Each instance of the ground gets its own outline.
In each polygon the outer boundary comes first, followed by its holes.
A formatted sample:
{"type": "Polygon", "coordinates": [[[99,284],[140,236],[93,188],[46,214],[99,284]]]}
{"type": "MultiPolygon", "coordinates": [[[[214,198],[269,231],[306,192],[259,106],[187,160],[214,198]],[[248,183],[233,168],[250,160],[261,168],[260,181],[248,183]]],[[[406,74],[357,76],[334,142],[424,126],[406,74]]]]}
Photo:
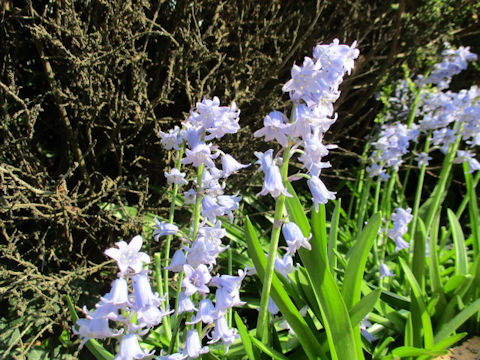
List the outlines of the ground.
{"type": "Polygon", "coordinates": [[[437,358],[434,360],[480,360],[480,337],[474,337],[461,344],[461,345],[450,350],[449,354],[437,358]]]}

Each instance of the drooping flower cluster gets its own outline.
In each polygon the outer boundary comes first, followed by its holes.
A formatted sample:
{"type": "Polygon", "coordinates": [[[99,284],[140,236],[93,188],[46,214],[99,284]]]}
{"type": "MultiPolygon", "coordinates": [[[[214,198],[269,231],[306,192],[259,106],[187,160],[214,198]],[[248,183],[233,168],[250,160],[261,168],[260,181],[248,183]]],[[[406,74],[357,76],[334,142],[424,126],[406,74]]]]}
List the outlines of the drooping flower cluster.
{"type": "Polygon", "coordinates": [[[449,43],[445,43],[446,49],[442,51],[443,60],[442,62],[435,64],[432,72],[427,78],[421,77],[416,81],[421,85],[433,84],[440,89],[445,89],[449,87],[452,77],[458,74],[467,68],[469,62],[477,60],[477,55],[471,52],[469,47],[464,47],[462,46],[457,49],[452,48],[449,43]]]}
{"type": "Polygon", "coordinates": [[[150,358],[154,353],[140,348],[138,337],[144,335],[149,329],[160,324],[165,316],[171,313],[158,295],[152,291],[147,271],[142,269],[144,265],[150,263],[150,258],[146,253],[140,252],[142,244],[142,238],[138,234],[128,243],[121,241],[116,243],[117,248],[111,248],[105,251],[106,255],[115,260],[119,269],[118,278],[114,281],[110,292],[103,296],[92,311],[84,310],[86,318],[78,320],[73,332],[82,338],[82,344],[91,339],[120,338],[119,351],[115,357],[116,360],[150,358]]]}
{"type": "MultiPolygon", "coordinates": [[[[221,151],[218,146],[208,143],[208,141],[221,138],[226,134],[233,134],[239,130],[239,112],[233,102],[230,107],[221,106],[218,97],[211,99],[205,99],[197,104],[183,124],[184,130],[177,129],[168,133],[161,133],[162,143],[185,144],[185,155],[181,161],[182,165],[192,165],[201,175],[200,179],[193,180],[193,187],[184,193],[185,205],[195,204],[200,207],[200,212],[203,220],[196,228],[192,227],[189,233],[181,235],[183,243],[180,249],[175,252],[170,263],[166,268],[168,271],[184,274],[175,315],[187,314],[186,324],[188,328],[184,348],[177,353],[160,357],[164,359],[180,359],[195,358],[208,351],[208,347],[201,347],[202,337],[193,325],[203,323],[209,330],[207,334],[209,344],[220,342],[224,345],[227,352],[230,345],[239,337],[237,330],[228,326],[225,316],[229,308],[244,304],[240,299],[240,286],[247,273],[240,269],[237,276],[211,273],[219,255],[229,247],[222,245],[222,240],[226,235],[226,230],[222,228],[220,217],[226,216],[233,222],[233,213],[238,207],[241,197],[237,195],[228,195],[224,193],[225,185],[222,181],[239,170],[247,166],[240,163],[232,156],[221,151]],[[216,167],[217,160],[221,159],[221,168],[216,167]],[[167,142],[167,137],[175,139],[167,142]]],[[[167,180],[180,185],[189,185],[187,177],[176,168],[166,174],[167,180]]],[[[166,230],[173,225],[163,222],[158,222],[153,234],[166,235],[173,234],[166,230]]]]}
{"type": "MultiPolygon", "coordinates": [[[[288,92],[294,105],[291,116],[291,123],[283,113],[274,110],[264,118],[264,127],[254,133],[255,137],[265,136],[265,141],[275,140],[284,148],[292,144],[297,151],[303,148],[299,160],[308,174],[308,186],[311,191],[315,207],[335,198],[335,193],[328,190],[319,177],[322,169],[330,166],[330,162],[321,161],[334,146],[323,144],[324,134],[335,121],[336,117],[333,105],[340,95],[339,87],[346,72],[350,74],[359,52],[355,47],[356,43],[351,46],[340,44],[337,38],[329,45],[319,44],[313,49],[313,58],[305,57],[302,66],[293,65],[291,72],[291,78],[283,87],[283,91],[288,92]]],[[[282,159],[278,156],[273,156],[273,150],[271,149],[264,153],[254,153],[259,159],[257,163],[265,174],[265,181],[260,195],[271,194],[274,198],[282,194],[288,196],[280,175],[278,164],[289,159],[282,159]]]]}
{"type": "Polygon", "coordinates": [[[402,157],[409,152],[409,146],[411,141],[416,141],[419,132],[416,126],[409,129],[406,124],[398,123],[392,124],[383,124],[378,140],[372,143],[375,148],[370,157],[372,164],[365,169],[371,177],[378,176],[382,180],[387,180],[390,175],[386,173],[386,168],[391,168],[398,170],[403,161],[402,157]]]}
{"type": "MultiPolygon", "coordinates": [[[[434,145],[430,150],[440,149],[444,154],[448,151],[450,144],[455,143],[459,135],[470,148],[480,144],[480,103],[479,98],[480,92],[476,86],[458,92],[446,91],[451,81],[452,77],[467,68],[468,62],[476,60],[477,56],[470,52],[468,48],[461,47],[457,50],[449,48],[443,52],[444,58],[442,62],[435,65],[433,71],[427,78],[419,77],[416,83],[419,92],[418,107],[416,111],[417,123],[412,122],[408,127],[405,123],[414,102],[415,95],[407,85],[405,79],[399,82],[394,95],[388,99],[390,120],[397,120],[383,125],[377,139],[373,144],[374,148],[369,158],[369,164],[367,171],[370,177],[378,176],[381,181],[389,178],[387,170],[392,169],[397,171],[405,155],[411,151],[409,147],[412,141],[417,142],[421,134],[434,145]]],[[[462,152],[457,153],[456,162],[468,162],[471,171],[476,171],[478,167],[472,152],[462,152]]],[[[421,152],[414,155],[419,167],[428,165],[431,158],[427,153],[421,152]]]]}
{"type": "MultiPolygon", "coordinates": [[[[291,79],[284,85],[282,90],[289,93],[293,106],[289,121],[285,114],[278,111],[272,111],[264,118],[263,127],[254,133],[254,137],[264,137],[265,141],[276,141],[285,150],[284,154],[301,153],[298,158],[307,174],[296,175],[291,178],[306,177],[315,208],[318,212],[319,205],[335,199],[335,192],[329,191],[320,178],[322,169],[330,167],[330,163],[322,160],[336,146],[323,144],[324,134],[337,119],[333,105],[340,95],[339,87],[346,73],[351,74],[355,60],[359,54],[355,43],[350,46],[340,44],[336,38],[330,45],[318,44],[313,50],[313,58],[305,57],[302,66],[293,65],[291,72],[291,79]]],[[[270,195],[274,198],[282,195],[291,197],[286,188],[286,165],[290,159],[286,158],[282,159],[280,154],[274,154],[273,148],[263,152],[256,152],[257,162],[265,176],[262,188],[258,195],[270,195]]],[[[282,226],[282,233],[287,245],[284,255],[270,254],[266,256],[274,256],[274,269],[290,282],[289,274],[295,270],[293,257],[301,247],[311,251],[310,236],[305,236],[296,223],[281,220],[273,226],[282,226]]],[[[268,310],[274,314],[278,312],[273,300],[269,299],[268,310]]],[[[285,329],[290,326],[284,321],[285,329]]]]}
{"type": "Polygon", "coordinates": [[[393,214],[391,215],[390,220],[393,224],[392,228],[387,231],[388,237],[394,241],[396,246],[394,251],[398,251],[409,247],[409,243],[404,240],[404,236],[408,231],[408,225],[412,219],[414,215],[411,215],[411,209],[396,208],[393,214]]]}

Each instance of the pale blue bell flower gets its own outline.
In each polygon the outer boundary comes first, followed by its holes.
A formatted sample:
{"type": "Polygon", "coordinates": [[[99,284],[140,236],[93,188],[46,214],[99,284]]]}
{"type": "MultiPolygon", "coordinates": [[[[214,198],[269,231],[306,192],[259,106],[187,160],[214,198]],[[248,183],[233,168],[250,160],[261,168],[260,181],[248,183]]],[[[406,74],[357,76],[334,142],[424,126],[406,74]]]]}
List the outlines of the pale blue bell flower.
{"type": "Polygon", "coordinates": [[[123,336],[123,337],[120,343],[119,351],[113,360],[125,360],[142,359],[152,357],[155,351],[149,352],[147,350],[143,350],[138,343],[138,339],[136,334],[130,334],[123,336]]]}

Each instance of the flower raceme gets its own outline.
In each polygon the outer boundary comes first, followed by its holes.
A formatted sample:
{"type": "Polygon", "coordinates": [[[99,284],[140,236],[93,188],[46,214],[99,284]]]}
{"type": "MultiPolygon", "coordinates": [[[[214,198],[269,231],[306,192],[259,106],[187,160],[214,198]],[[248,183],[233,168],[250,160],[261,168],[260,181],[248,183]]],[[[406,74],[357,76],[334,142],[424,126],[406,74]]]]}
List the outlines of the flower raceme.
{"type": "MultiPolygon", "coordinates": [[[[238,276],[212,273],[219,254],[229,247],[221,245],[226,233],[219,218],[226,216],[231,221],[241,199],[237,194],[225,195],[225,179],[246,166],[210,143],[239,130],[239,110],[234,102],[229,106],[221,106],[219,98],[215,97],[197,103],[181,126],[159,134],[161,144],[168,150],[174,150],[184,157],[177,159],[177,167],[165,172],[166,181],[176,189],[180,186],[191,186],[185,193],[185,206],[194,206],[192,226],[181,231],[171,220],[167,222],[156,219],[152,236],[156,241],[167,235],[167,242],[180,239],[181,245],[164,269],[183,274],[177,307],[171,311],[165,300],[151,290],[148,272],[142,268],[150,262],[150,256],[140,251],[143,239],[136,235],[128,245],[125,241],[116,242],[116,248],[106,249],[105,254],[116,261],[119,271],[110,292],[103,296],[92,312],[85,310],[86,318],[78,321],[75,330],[85,343],[88,339],[118,337],[120,342],[119,351],[115,359],[140,359],[153,356],[154,351],[149,352],[141,347],[140,337],[146,334],[172,312],[186,316],[185,330],[180,340],[178,351],[172,354],[160,355],[159,359],[194,359],[211,350],[202,344],[202,336],[208,336],[208,344],[220,342],[227,350],[239,336],[236,329],[229,327],[225,316],[232,307],[246,304],[240,300],[240,286],[247,272],[239,269],[238,276]],[[190,179],[189,171],[181,172],[181,166],[192,166],[197,173],[196,179],[190,179]],[[215,292],[210,291],[212,286],[217,288],[215,292]]],[[[301,66],[293,65],[292,78],[282,89],[289,93],[294,106],[291,123],[283,113],[274,111],[265,117],[263,128],[255,132],[255,137],[264,136],[266,141],[276,140],[284,149],[292,145],[302,154],[299,159],[307,173],[315,207],[335,197],[334,193],[328,191],[319,177],[322,169],[331,165],[322,159],[333,146],[323,144],[323,135],[337,118],[332,106],[340,94],[339,87],[345,73],[350,73],[359,51],[354,46],[340,45],[337,39],[330,45],[316,45],[312,58],[306,57],[301,66]]],[[[278,163],[290,161],[275,156],[272,149],[262,153],[255,153],[265,178],[260,195],[291,196],[285,188],[278,163]]],[[[309,237],[304,237],[297,225],[291,222],[284,225],[283,233],[289,249],[282,258],[276,258],[275,269],[286,277],[294,270],[292,257],[300,247],[310,249],[309,237]]]]}
{"type": "MultiPolygon", "coordinates": [[[[288,92],[294,105],[290,123],[284,114],[274,110],[264,118],[264,126],[253,134],[257,137],[264,136],[266,141],[275,140],[284,148],[291,144],[302,154],[299,158],[307,172],[306,176],[310,179],[308,184],[312,194],[315,207],[335,198],[335,193],[328,191],[319,177],[322,169],[330,166],[329,162],[321,161],[335,145],[323,145],[324,134],[335,121],[337,117],[334,113],[333,103],[337,100],[340,95],[339,87],[346,73],[350,74],[353,68],[355,59],[360,55],[355,42],[351,46],[340,44],[336,38],[331,44],[318,44],[313,51],[313,58],[305,57],[302,66],[293,65],[291,72],[291,79],[284,84],[282,91],[288,92]]],[[[265,179],[262,190],[258,195],[265,195],[270,194],[275,198],[282,194],[289,196],[281,181],[281,177],[277,166],[273,162],[273,149],[263,153],[254,153],[259,159],[258,164],[265,175],[265,179]]]]}
{"type": "Polygon", "coordinates": [[[119,269],[118,278],[113,282],[111,291],[102,297],[100,302],[96,304],[96,308],[92,313],[84,309],[86,318],[77,320],[77,328],[73,328],[74,333],[82,337],[82,344],[91,339],[101,339],[113,337],[120,338],[119,352],[114,359],[120,360],[141,359],[150,357],[154,353],[142,350],[138,342],[138,336],[143,334],[153,327],[161,323],[163,318],[168,315],[170,311],[163,311],[159,309],[163,301],[157,294],[152,292],[149,278],[146,271],[141,269],[144,265],[150,263],[150,258],[147,254],[140,251],[143,241],[139,235],[133,238],[128,244],[122,241],[116,243],[117,248],[111,248],[105,251],[105,254],[115,260],[119,269]],[[110,329],[110,322],[115,322],[118,329],[110,329]],[[129,288],[128,282],[133,283],[133,288],[129,288]],[[131,320],[135,318],[135,323],[131,320]]]}
{"type": "MultiPolygon", "coordinates": [[[[190,189],[184,192],[184,204],[188,206],[193,205],[196,213],[201,215],[202,220],[194,215],[191,227],[177,234],[178,229],[174,224],[157,221],[153,235],[157,239],[162,236],[175,235],[182,240],[181,248],[175,252],[166,270],[184,274],[175,315],[183,314],[187,317],[184,341],[184,345],[177,353],[161,356],[160,359],[185,359],[196,358],[209,351],[208,347],[202,345],[202,337],[206,335],[210,338],[209,344],[219,342],[223,344],[226,350],[238,336],[236,329],[230,329],[222,319],[230,308],[244,304],[240,299],[239,289],[244,276],[243,270],[238,276],[212,273],[219,255],[229,247],[222,244],[222,240],[227,234],[219,217],[228,217],[231,222],[234,218],[234,211],[238,208],[241,197],[237,194],[229,195],[225,193],[225,180],[233,174],[249,165],[242,164],[231,155],[224,152],[216,145],[212,143],[227,134],[236,133],[239,129],[239,111],[234,103],[229,106],[221,106],[219,98],[205,98],[196,105],[182,125],[183,131],[171,132],[180,134],[185,151],[183,157],[176,162],[182,166],[192,166],[197,172],[197,179],[189,179],[187,171],[181,173],[179,167],[165,173],[168,182],[180,186],[192,185],[190,189]],[[199,328],[204,324],[207,324],[202,332],[199,328]],[[211,290],[212,286],[218,287],[216,291],[211,290]]],[[[159,134],[165,140],[161,142],[168,145],[175,142],[165,135],[159,134]]],[[[168,135],[176,140],[173,135],[168,135]]]]}
{"type": "MultiPolygon", "coordinates": [[[[386,170],[391,169],[396,172],[408,153],[411,142],[418,142],[419,137],[423,135],[426,140],[430,141],[434,145],[429,151],[439,150],[444,154],[448,153],[449,146],[455,142],[459,136],[470,149],[480,144],[480,92],[476,85],[467,90],[462,90],[457,93],[447,90],[453,76],[466,69],[468,62],[476,60],[478,56],[470,52],[468,48],[454,49],[448,46],[442,54],[444,57],[443,61],[435,65],[431,74],[426,78],[420,76],[415,82],[417,94],[413,93],[404,79],[397,84],[394,94],[388,99],[389,109],[388,122],[382,125],[378,138],[373,144],[375,148],[369,158],[370,165],[366,169],[370,177],[380,176],[380,180],[387,180],[390,176],[386,170]],[[409,125],[404,123],[408,117],[415,101],[419,104],[413,120],[409,125]]],[[[455,163],[467,162],[471,171],[477,171],[479,167],[470,150],[458,150],[455,163]]],[[[425,151],[416,157],[419,167],[426,166],[431,158],[425,151]]]]}

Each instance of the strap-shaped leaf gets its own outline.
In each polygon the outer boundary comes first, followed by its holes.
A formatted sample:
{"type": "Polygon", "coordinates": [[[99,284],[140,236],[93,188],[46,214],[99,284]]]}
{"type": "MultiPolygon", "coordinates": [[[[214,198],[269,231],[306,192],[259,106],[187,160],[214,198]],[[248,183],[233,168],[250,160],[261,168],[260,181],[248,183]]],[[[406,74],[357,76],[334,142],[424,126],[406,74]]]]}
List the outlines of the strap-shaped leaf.
{"type": "Polygon", "coordinates": [[[361,299],[349,312],[351,320],[352,325],[358,324],[371,312],[380,297],[381,289],[376,289],[361,299]]]}
{"type": "MultiPolygon", "coordinates": [[[[352,360],[363,359],[363,354],[358,352],[353,330],[348,311],[339,289],[324,259],[325,252],[322,250],[325,244],[317,236],[313,236],[310,241],[312,248],[311,250],[301,249],[298,252],[306,270],[320,308],[322,313],[322,322],[326,331],[331,353],[332,359],[347,359],[352,360]]],[[[295,222],[301,229],[306,237],[310,232],[310,226],[302,206],[292,187],[288,185],[288,192],[293,196],[286,198],[287,211],[291,220],[295,222]]]]}
{"type": "MultiPolygon", "coordinates": [[[[416,306],[418,306],[420,318],[421,318],[421,324],[423,328],[423,336],[424,344],[425,348],[429,348],[433,346],[434,343],[433,338],[433,332],[431,320],[426,307],[421,289],[415,277],[410,269],[403,259],[400,258],[400,263],[405,274],[405,276],[412,290],[412,294],[416,301],[416,306]]],[[[413,325],[414,327],[416,319],[412,319],[413,325]]]]}
{"type": "Polygon", "coordinates": [[[392,353],[395,356],[400,358],[411,357],[416,357],[424,355],[431,356],[439,356],[447,354],[449,352],[446,350],[432,350],[426,349],[407,346],[402,346],[393,350],[392,353]]]}
{"type": "MultiPolygon", "coordinates": [[[[274,273],[272,281],[271,296],[277,306],[295,333],[309,359],[325,358],[320,345],[316,338],[286,292],[282,284],[274,273]]],[[[267,261],[254,229],[248,217],[246,217],[246,230],[247,250],[255,266],[259,278],[263,281],[267,261]]]]}
{"type": "Polygon", "coordinates": [[[448,218],[453,231],[452,232],[453,239],[455,247],[456,255],[455,260],[456,270],[456,274],[468,274],[468,263],[464,235],[460,224],[454,213],[451,209],[447,209],[448,218]]]}
{"type": "Polygon", "coordinates": [[[253,337],[251,337],[251,341],[255,346],[273,359],[276,360],[289,360],[289,358],[288,358],[282,354],[272,348],[269,347],[257,339],[253,337]]]}
{"type": "Polygon", "coordinates": [[[440,328],[439,332],[435,336],[435,342],[440,342],[446,338],[455,331],[465,322],[472,316],[476,313],[480,311],[480,299],[478,299],[472,303],[465,308],[446,324],[440,328]]]}
{"type": "Polygon", "coordinates": [[[372,216],[365,227],[358,236],[350,253],[345,273],[344,282],[342,288],[342,294],[348,309],[350,309],[358,302],[360,298],[362,281],[365,267],[368,256],[378,233],[381,221],[381,216],[377,213],[372,216]]]}
{"type": "Polygon", "coordinates": [[[254,350],[252,342],[247,329],[237,312],[234,313],[234,314],[236,326],[240,335],[242,342],[243,347],[248,358],[249,359],[253,360],[257,360],[258,359],[254,350]]]}

